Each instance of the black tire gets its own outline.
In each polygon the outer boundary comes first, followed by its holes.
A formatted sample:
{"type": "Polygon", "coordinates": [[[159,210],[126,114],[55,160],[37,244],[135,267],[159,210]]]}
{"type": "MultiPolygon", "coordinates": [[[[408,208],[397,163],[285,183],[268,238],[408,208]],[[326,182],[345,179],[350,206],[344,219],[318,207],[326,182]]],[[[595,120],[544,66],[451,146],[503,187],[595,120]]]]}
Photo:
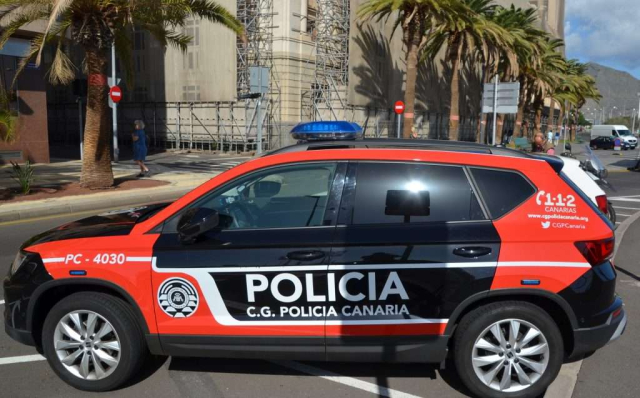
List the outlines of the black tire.
{"type": "Polygon", "coordinates": [[[608,213],[607,215],[610,221],[615,225],[616,223],[617,217],[616,212],[611,202],[608,202],[608,213]]]}
{"type": "Polygon", "coordinates": [[[524,398],[541,396],[557,376],[560,370],[564,356],[564,346],[561,334],[554,320],[543,310],[537,306],[526,302],[514,301],[505,301],[486,305],[478,308],[465,315],[458,326],[454,339],[454,358],[456,369],[461,380],[474,396],[486,398],[524,398]],[[546,338],[549,349],[549,361],[546,369],[540,378],[530,386],[520,391],[507,393],[492,389],[483,383],[475,373],[472,362],[474,344],[480,335],[486,328],[499,321],[513,318],[526,321],[538,328],[546,338]]]}
{"type": "Polygon", "coordinates": [[[43,353],[51,367],[60,378],[68,384],[80,390],[100,392],[113,390],[121,386],[139,371],[147,356],[148,352],[144,335],[129,305],[118,298],[107,294],[94,292],[83,292],[73,294],[63,299],[55,305],[48,314],[43,325],[42,338],[43,353]],[[97,380],[86,380],[76,376],[67,370],[58,357],[54,345],[54,335],[57,324],[65,315],[78,310],[93,311],[107,320],[115,330],[120,341],[120,359],[112,374],[103,379],[97,380]]]}

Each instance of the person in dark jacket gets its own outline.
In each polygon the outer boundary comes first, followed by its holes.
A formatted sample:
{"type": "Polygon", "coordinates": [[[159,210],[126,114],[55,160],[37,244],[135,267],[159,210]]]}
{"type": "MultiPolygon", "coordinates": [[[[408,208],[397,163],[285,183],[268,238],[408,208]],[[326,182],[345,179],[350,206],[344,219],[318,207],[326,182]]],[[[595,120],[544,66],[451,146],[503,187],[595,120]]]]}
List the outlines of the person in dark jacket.
{"type": "Polygon", "coordinates": [[[132,136],[133,144],[133,160],[138,164],[140,168],[140,172],[136,177],[144,177],[150,175],[150,171],[144,163],[146,159],[147,150],[146,139],[146,135],[144,130],[145,126],[144,122],[141,120],[136,120],[134,123],[134,132],[132,136]]]}

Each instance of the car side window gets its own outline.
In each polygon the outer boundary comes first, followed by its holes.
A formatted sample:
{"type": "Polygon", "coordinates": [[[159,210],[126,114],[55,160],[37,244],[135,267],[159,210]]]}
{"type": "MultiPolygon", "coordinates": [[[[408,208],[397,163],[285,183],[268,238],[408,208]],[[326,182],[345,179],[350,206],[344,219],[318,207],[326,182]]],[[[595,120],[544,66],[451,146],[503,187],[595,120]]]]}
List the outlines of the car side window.
{"type": "Polygon", "coordinates": [[[323,163],[279,167],[256,173],[240,179],[221,191],[216,191],[191,206],[215,210],[219,213],[220,227],[227,230],[240,229],[309,227],[322,225],[324,215],[337,165],[333,163],[323,163]]]}
{"type": "Polygon", "coordinates": [[[456,166],[392,163],[369,163],[363,162],[358,165],[356,180],[355,198],[351,218],[353,224],[373,224],[439,222],[481,220],[485,218],[481,207],[472,189],[469,181],[462,167],[456,166]]]}
{"type": "Polygon", "coordinates": [[[471,168],[471,172],[475,180],[481,194],[493,219],[499,218],[512,210],[522,203],[537,191],[521,174],[515,172],[489,169],[471,168]]]}

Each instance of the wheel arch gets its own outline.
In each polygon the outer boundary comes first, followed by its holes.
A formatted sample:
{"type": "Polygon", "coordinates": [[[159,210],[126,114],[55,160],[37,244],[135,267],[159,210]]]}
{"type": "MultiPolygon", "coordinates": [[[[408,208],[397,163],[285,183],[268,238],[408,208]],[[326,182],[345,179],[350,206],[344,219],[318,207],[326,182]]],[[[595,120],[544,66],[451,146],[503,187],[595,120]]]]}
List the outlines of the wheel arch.
{"type": "Polygon", "coordinates": [[[558,325],[565,344],[565,351],[567,354],[573,352],[574,341],[573,330],[579,328],[577,319],[574,312],[566,301],[561,297],[548,291],[532,289],[501,289],[478,293],[468,298],[460,304],[452,314],[445,330],[445,335],[452,336],[457,325],[464,316],[475,309],[487,304],[503,301],[512,301],[514,300],[527,302],[539,306],[551,316],[558,325]]]}
{"type": "Polygon", "coordinates": [[[38,287],[34,292],[29,302],[27,313],[27,328],[31,333],[37,345],[40,345],[42,329],[46,316],[53,306],[64,298],[72,294],[80,292],[98,292],[108,294],[118,298],[127,303],[137,321],[140,328],[145,335],[149,335],[149,328],[142,312],[138,305],[131,295],[122,288],[110,282],[104,280],[92,278],[80,278],[76,279],[66,278],[48,282],[38,287]]]}

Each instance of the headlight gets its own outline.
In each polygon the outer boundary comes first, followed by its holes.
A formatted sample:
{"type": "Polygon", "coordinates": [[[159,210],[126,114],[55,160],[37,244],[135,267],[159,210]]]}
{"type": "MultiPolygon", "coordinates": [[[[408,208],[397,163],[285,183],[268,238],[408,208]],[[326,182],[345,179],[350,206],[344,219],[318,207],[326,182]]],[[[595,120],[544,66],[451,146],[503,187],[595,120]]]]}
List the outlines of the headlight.
{"type": "Polygon", "coordinates": [[[26,261],[28,257],[26,253],[19,251],[16,256],[14,260],[10,269],[10,275],[15,275],[15,274],[19,269],[26,261]]]}

